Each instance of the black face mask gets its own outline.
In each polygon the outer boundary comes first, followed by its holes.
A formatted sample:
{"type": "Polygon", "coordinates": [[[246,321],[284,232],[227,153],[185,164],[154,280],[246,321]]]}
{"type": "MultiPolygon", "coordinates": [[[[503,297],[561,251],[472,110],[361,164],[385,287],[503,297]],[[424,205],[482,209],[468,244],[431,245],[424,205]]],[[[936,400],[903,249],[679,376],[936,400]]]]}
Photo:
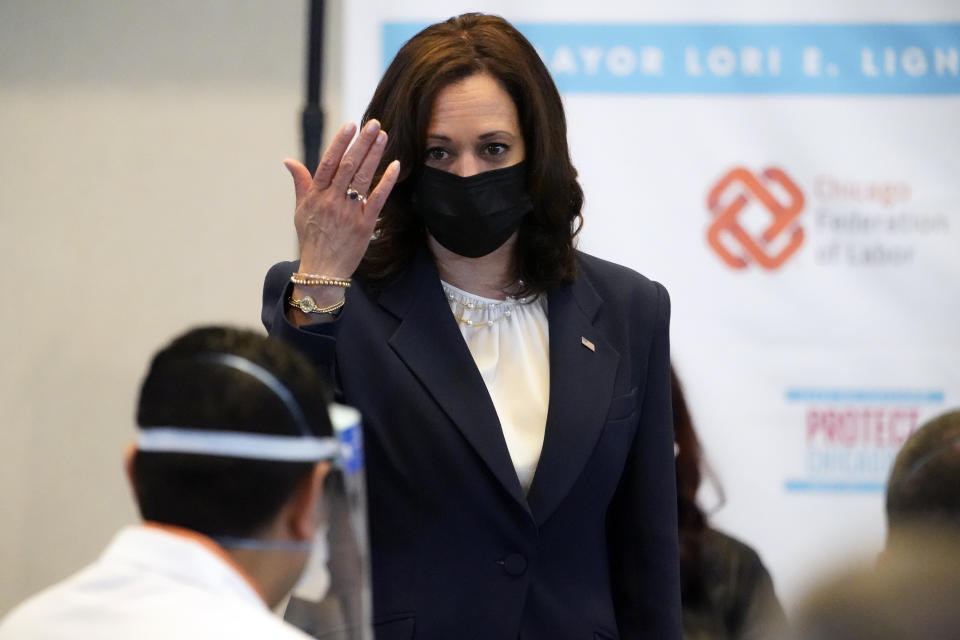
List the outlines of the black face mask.
{"type": "Polygon", "coordinates": [[[501,246],[519,226],[524,216],[533,209],[533,202],[527,191],[525,166],[522,162],[513,166],[464,177],[429,167],[423,167],[412,200],[414,208],[422,217],[430,233],[445,248],[461,256],[475,258],[489,254],[501,246]]]}

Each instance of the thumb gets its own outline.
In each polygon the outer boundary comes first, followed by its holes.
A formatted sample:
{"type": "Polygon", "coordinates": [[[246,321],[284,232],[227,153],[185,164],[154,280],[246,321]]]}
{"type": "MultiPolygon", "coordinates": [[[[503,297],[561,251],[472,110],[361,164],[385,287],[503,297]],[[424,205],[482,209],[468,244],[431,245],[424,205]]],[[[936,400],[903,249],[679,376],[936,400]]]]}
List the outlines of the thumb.
{"type": "Polygon", "coordinates": [[[282,162],[293,178],[295,191],[296,202],[299,203],[307,193],[312,183],[312,177],[308,169],[301,163],[293,159],[287,158],[282,162]]]}

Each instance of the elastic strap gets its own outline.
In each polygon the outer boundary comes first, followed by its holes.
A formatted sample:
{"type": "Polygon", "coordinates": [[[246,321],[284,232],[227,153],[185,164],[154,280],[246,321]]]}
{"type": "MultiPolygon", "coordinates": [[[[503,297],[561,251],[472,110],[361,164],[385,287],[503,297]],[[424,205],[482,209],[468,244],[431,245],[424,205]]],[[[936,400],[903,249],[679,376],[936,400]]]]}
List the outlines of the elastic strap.
{"type": "Polygon", "coordinates": [[[213,362],[245,373],[255,378],[270,389],[283,403],[303,434],[307,436],[312,434],[302,408],[288,388],[282,382],[266,369],[246,358],[233,354],[214,352],[198,354],[197,360],[213,362]]]}
{"type": "Polygon", "coordinates": [[[312,540],[303,541],[287,540],[264,540],[249,538],[244,538],[227,536],[213,537],[213,539],[224,548],[235,549],[267,550],[290,551],[308,551],[313,547],[314,541],[312,540]]]}
{"type": "Polygon", "coordinates": [[[176,453],[206,455],[245,459],[293,462],[315,462],[339,458],[342,446],[336,437],[291,436],[225,431],[193,430],[176,427],[160,427],[143,427],[138,432],[137,449],[144,452],[176,453]]]}

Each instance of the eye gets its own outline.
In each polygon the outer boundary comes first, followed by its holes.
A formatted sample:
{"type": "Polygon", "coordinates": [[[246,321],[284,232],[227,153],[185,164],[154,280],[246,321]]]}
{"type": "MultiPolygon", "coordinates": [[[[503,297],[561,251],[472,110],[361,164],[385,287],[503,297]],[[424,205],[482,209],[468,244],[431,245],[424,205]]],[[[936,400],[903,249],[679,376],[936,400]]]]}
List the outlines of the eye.
{"type": "Polygon", "coordinates": [[[498,156],[505,154],[509,150],[509,146],[507,144],[498,142],[492,142],[485,145],[482,150],[485,155],[498,156]]]}
{"type": "Polygon", "coordinates": [[[449,152],[442,147],[432,147],[427,150],[426,155],[426,160],[434,162],[441,162],[449,157],[449,152]]]}

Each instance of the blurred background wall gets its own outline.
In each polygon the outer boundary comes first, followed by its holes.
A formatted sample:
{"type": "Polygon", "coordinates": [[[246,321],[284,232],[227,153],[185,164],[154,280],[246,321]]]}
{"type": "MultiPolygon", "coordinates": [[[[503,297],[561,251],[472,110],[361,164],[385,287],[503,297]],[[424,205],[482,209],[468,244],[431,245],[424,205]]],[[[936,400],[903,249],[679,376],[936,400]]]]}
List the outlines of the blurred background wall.
{"type": "MultiPolygon", "coordinates": [[[[296,254],[292,186],[281,159],[300,156],[299,113],[302,106],[307,7],[306,1],[212,0],[95,0],[80,2],[48,0],[4,0],[0,5],[0,291],[3,321],[0,342],[0,617],[20,599],[92,561],[118,527],[137,518],[121,467],[122,450],[133,435],[135,396],[150,355],[175,334],[194,324],[220,323],[259,328],[260,287],[267,266],[296,254]]],[[[331,105],[336,105],[337,67],[326,74],[331,105]]],[[[333,21],[340,3],[327,1],[333,21]]],[[[330,29],[331,46],[337,45],[337,31],[330,29]]]]}

